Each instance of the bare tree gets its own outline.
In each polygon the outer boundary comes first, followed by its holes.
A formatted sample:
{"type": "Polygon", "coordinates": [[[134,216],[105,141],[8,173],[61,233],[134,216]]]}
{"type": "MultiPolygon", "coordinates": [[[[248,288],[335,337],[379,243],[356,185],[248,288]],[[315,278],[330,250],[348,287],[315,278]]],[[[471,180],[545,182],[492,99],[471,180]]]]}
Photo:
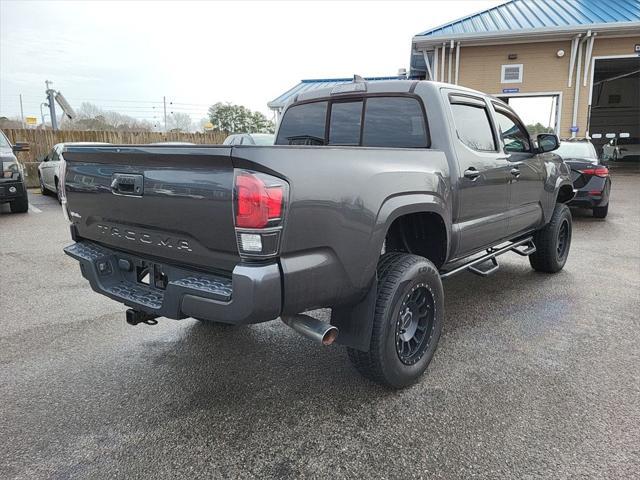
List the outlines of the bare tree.
{"type": "Polygon", "coordinates": [[[170,131],[188,132],[193,131],[193,122],[189,114],[178,112],[172,112],[167,118],[167,130],[170,131]]]}
{"type": "Polygon", "coordinates": [[[97,106],[84,101],[76,111],[77,115],[74,120],[62,121],[60,125],[61,129],[72,130],[76,129],[85,130],[113,130],[136,131],[150,131],[154,128],[148,120],[141,120],[113,111],[104,110],[97,106]]]}

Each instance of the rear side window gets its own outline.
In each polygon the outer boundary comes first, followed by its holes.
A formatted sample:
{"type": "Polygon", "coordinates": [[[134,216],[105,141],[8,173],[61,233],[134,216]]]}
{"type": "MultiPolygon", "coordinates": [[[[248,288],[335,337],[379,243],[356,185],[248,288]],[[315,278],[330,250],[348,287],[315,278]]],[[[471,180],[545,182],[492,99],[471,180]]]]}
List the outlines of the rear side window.
{"type": "Polygon", "coordinates": [[[451,104],[451,109],[453,114],[455,125],[459,139],[470,148],[480,151],[495,151],[496,147],[487,109],[483,107],[464,104],[451,104]]]}
{"type": "Polygon", "coordinates": [[[416,98],[402,97],[371,97],[366,100],[362,145],[372,147],[391,147],[404,148],[427,147],[426,126],[422,109],[416,98]]]}
{"type": "Polygon", "coordinates": [[[288,108],[281,123],[277,138],[276,145],[323,145],[325,142],[325,136],[326,118],[328,102],[324,101],[297,105],[288,108]]]}
{"type": "Polygon", "coordinates": [[[333,102],[331,109],[329,139],[329,143],[333,145],[360,145],[360,134],[363,102],[361,100],[354,102],[333,102]]]}
{"type": "Polygon", "coordinates": [[[328,145],[343,145],[377,147],[414,148],[425,148],[429,146],[427,126],[422,106],[416,98],[399,96],[379,97],[372,96],[350,100],[338,99],[330,101],[329,109],[326,101],[298,105],[288,108],[282,120],[275,145],[324,145],[326,140],[328,145]],[[329,122],[325,121],[329,110],[329,122]],[[364,126],[362,124],[364,108],[364,126]]]}

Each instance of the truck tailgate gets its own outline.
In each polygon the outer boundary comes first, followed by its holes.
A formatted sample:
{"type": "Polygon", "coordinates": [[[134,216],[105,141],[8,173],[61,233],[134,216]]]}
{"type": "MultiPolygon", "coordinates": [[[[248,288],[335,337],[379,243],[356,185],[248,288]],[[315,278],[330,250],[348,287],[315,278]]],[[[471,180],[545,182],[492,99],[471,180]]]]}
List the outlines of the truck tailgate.
{"type": "Polygon", "coordinates": [[[77,230],[79,236],[113,248],[210,270],[231,271],[239,261],[233,221],[232,192],[234,175],[230,147],[222,146],[68,146],[63,155],[66,163],[64,180],[68,213],[77,230]]]}

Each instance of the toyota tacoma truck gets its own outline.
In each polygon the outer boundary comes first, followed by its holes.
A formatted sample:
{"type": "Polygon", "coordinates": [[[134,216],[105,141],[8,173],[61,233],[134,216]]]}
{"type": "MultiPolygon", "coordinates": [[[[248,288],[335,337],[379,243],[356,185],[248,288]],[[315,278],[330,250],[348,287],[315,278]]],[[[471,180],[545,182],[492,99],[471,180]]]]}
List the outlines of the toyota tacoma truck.
{"type": "Polygon", "coordinates": [[[573,220],[566,204],[574,195],[569,169],[555,153],[559,138],[547,133],[531,139],[520,119],[507,104],[483,93],[443,83],[401,80],[369,83],[354,78],[354,82],[298,95],[285,109],[272,146],[133,146],[67,146],[61,168],[62,200],[74,243],[64,250],[79,262],[81,271],[94,290],[128,306],[127,322],[155,324],[158,317],[181,319],[190,317],[204,321],[241,325],[280,319],[297,331],[323,345],[334,341],[347,347],[351,361],[363,376],[394,389],[416,383],[433,357],[442,330],[444,315],[443,280],[465,270],[485,277],[498,269],[498,256],[510,251],[527,257],[535,271],[554,273],[562,269],[569,253],[573,220]],[[330,322],[323,322],[303,313],[318,308],[331,308],[330,322]]]}

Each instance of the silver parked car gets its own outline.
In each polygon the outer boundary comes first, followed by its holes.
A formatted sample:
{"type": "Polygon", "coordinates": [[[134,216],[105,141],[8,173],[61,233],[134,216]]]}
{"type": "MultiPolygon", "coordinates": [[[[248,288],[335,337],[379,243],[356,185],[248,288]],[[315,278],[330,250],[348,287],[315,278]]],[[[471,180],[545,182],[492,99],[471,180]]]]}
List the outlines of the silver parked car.
{"type": "Polygon", "coordinates": [[[608,143],[603,146],[603,159],[607,160],[618,161],[626,159],[635,160],[640,159],[640,138],[631,138],[627,137],[625,138],[617,138],[611,139],[608,143]]]}
{"type": "Polygon", "coordinates": [[[243,134],[234,134],[230,135],[224,140],[223,145],[257,145],[259,146],[272,145],[274,144],[274,134],[250,133],[245,133],[243,134]]]}
{"type": "Polygon", "coordinates": [[[59,168],[61,160],[63,160],[62,154],[65,146],[72,145],[109,145],[109,143],[99,142],[69,142],[56,144],[48,154],[43,158],[38,167],[38,173],[40,189],[42,194],[55,193],[59,202],[61,200],[59,188],[59,168]]]}

